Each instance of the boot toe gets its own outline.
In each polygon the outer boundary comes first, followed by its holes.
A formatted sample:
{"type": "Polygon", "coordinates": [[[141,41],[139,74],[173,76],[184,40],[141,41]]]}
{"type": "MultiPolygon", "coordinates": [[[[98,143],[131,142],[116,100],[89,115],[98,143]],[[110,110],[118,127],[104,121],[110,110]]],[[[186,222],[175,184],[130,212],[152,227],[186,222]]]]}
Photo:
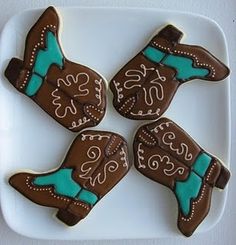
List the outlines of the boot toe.
{"type": "Polygon", "coordinates": [[[207,215],[209,211],[210,207],[212,191],[212,187],[207,184],[203,184],[203,185],[199,194],[197,198],[191,201],[191,209],[190,213],[187,217],[182,214],[180,209],[179,212],[178,223],[178,227],[182,234],[188,237],[192,235],[197,228],[207,215]]]}

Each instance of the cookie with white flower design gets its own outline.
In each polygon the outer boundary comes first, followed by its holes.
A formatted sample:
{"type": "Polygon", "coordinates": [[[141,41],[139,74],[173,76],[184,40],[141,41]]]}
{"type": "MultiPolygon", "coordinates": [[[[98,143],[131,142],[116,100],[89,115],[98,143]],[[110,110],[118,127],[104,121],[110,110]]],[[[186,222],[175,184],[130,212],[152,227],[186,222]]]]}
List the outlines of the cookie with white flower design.
{"type": "Polygon", "coordinates": [[[178,227],[185,236],[191,236],[194,231],[207,215],[210,209],[212,191],[214,187],[224,189],[230,177],[230,172],[219,159],[204,150],[181,128],[171,120],[166,118],[162,118],[154,122],[141,126],[138,130],[135,136],[133,145],[134,157],[134,165],[138,171],[147,177],[171,189],[175,195],[177,200],[179,209],[178,218],[178,227]]]}
{"type": "Polygon", "coordinates": [[[68,60],[63,53],[61,48],[58,35],[59,29],[59,18],[55,8],[49,6],[30,30],[26,38],[24,57],[23,61],[17,58],[12,58],[6,68],[5,75],[12,85],[20,92],[28,96],[46,112],[58,122],[69,130],[77,132],[85,128],[97,125],[101,121],[105,114],[106,104],[106,92],[105,79],[92,69],[83,65],[68,60]]]}
{"type": "Polygon", "coordinates": [[[184,33],[172,25],[167,25],[157,33],[145,47],[133,58],[124,65],[111,80],[110,84],[110,88],[113,94],[113,104],[116,110],[124,117],[136,120],[156,120],[167,110],[177,90],[181,84],[194,79],[198,79],[210,81],[221,81],[229,75],[229,69],[211,53],[202,47],[194,45],[190,45],[179,43],[184,33]]]}

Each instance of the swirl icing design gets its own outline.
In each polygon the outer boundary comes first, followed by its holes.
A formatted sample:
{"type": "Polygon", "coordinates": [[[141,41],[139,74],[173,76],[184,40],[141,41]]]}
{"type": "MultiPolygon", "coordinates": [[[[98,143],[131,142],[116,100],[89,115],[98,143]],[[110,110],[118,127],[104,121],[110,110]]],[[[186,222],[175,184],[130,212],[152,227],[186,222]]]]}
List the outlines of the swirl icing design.
{"type": "MultiPolygon", "coordinates": [[[[142,89],[144,92],[144,99],[145,103],[149,106],[152,106],[156,99],[160,101],[164,99],[164,90],[162,85],[159,81],[165,82],[166,81],[166,77],[161,75],[158,69],[156,69],[153,67],[147,68],[144,64],[140,64],[140,69],[130,69],[125,72],[125,77],[129,78],[124,83],[124,87],[125,89],[130,90],[136,87],[142,88],[141,87],[143,86],[139,83],[144,79],[142,78],[148,77],[149,73],[155,71],[156,75],[154,79],[149,82],[152,86],[148,88],[143,87],[142,89]]],[[[120,102],[122,98],[124,98],[123,92],[122,94],[123,89],[121,86],[120,88],[120,83],[113,80],[117,95],[117,101],[120,102]]],[[[143,115],[143,111],[141,111],[136,115],[142,115],[141,116],[158,114],[160,110],[159,108],[154,112],[150,109],[147,114],[143,115]]]]}
{"type": "Polygon", "coordinates": [[[158,154],[154,155],[152,155],[148,160],[148,167],[152,170],[156,170],[158,169],[160,164],[165,164],[166,166],[163,170],[164,174],[168,176],[171,176],[177,173],[180,175],[182,175],[184,172],[184,168],[182,167],[178,167],[176,168],[174,163],[171,162],[169,156],[165,155],[161,156],[158,154]]]}
{"type": "Polygon", "coordinates": [[[191,160],[192,160],[193,157],[191,153],[189,153],[189,149],[187,145],[184,143],[180,143],[179,148],[174,147],[173,142],[176,138],[176,137],[175,133],[170,131],[165,133],[162,138],[162,142],[166,145],[169,146],[170,149],[175,152],[179,155],[184,155],[184,159],[188,161],[191,160]]]}
{"type": "Polygon", "coordinates": [[[140,81],[144,78],[148,76],[148,73],[155,71],[156,75],[154,79],[149,82],[152,86],[151,85],[148,89],[144,87],[142,88],[144,92],[144,99],[145,103],[149,106],[152,106],[155,100],[156,99],[160,101],[164,99],[164,90],[162,85],[159,81],[165,82],[166,81],[166,77],[161,75],[158,69],[152,68],[154,67],[148,68],[143,64],[141,64],[139,70],[133,69],[128,70],[125,72],[125,76],[131,79],[125,81],[124,84],[124,88],[128,90],[132,89],[136,87],[141,87],[140,81]]]}
{"type": "Polygon", "coordinates": [[[155,171],[156,170],[159,168],[160,164],[165,164],[166,166],[167,167],[163,168],[163,173],[167,176],[171,176],[177,173],[182,176],[184,172],[184,168],[182,167],[178,167],[176,168],[174,163],[171,162],[169,156],[165,155],[161,156],[159,154],[155,154],[150,157],[149,158],[147,162],[147,166],[140,161],[143,161],[145,159],[143,155],[144,153],[144,149],[142,149],[142,143],[139,143],[138,145],[138,149],[137,153],[138,157],[138,168],[142,168],[144,169],[148,166],[150,169],[155,171]]]}
{"type": "Polygon", "coordinates": [[[94,177],[90,176],[93,172],[95,167],[95,163],[100,159],[101,155],[101,150],[99,147],[95,146],[91,146],[89,149],[88,148],[87,155],[90,160],[85,162],[81,165],[81,170],[82,174],[79,175],[79,177],[84,179],[88,179],[90,184],[94,187],[96,184],[96,183],[101,185],[102,184],[106,181],[108,172],[114,172],[118,169],[119,165],[116,160],[111,160],[106,163],[105,164],[102,171],[100,172],[95,176],[94,177]]]}
{"type": "Polygon", "coordinates": [[[131,79],[125,81],[124,84],[124,88],[129,90],[135,87],[141,87],[141,84],[138,83],[141,81],[142,77],[146,77],[147,73],[147,71],[153,71],[156,69],[154,68],[145,68],[147,67],[143,64],[141,64],[140,67],[141,69],[139,70],[135,69],[131,69],[126,71],[125,74],[126,77],[131,78],[131,79]]]}

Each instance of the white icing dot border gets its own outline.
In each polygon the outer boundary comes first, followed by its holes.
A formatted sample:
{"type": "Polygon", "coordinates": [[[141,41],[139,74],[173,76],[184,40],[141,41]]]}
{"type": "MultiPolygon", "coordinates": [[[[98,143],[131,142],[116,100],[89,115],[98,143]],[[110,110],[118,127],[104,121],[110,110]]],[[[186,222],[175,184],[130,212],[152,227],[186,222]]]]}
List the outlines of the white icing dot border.
{"type": "MultiPolygon", "coordinates": [[[[51,187],[46,188],[42,187],[35,187],[31,186],[29,182],[30,178],[29,175],[26,179],[26,184],[29,189],[35,191],[48,191],[49,193],[53,198],[67,202],[71,202],[72,200],[68,198],[64,197],[61,197],[57,195],[53,192],[53,188],[51,187]]],[[[88,210],[89,210],[89,206],[88,208],[85,204],[79,202],[73,201],[73,205],[74,204],[78,206],[80,206],[88,210]]]]}
{"type": "Polygon", "coordinates": [[[123,105],[119,108],[119,111],[122,111],[131,100],[131,104],[130,107],[127,108],[123,113],[125,114],[129,112],[133,107],[135,103],[135,99],[136,98],[132,97],[128,99],[127,99],[123,105]]]}
{"type": "Polygon", "coordinates": [[[111,151],[111,147],[114,145],[115,141],[117,138],[117,136],[115,135],[113,135],[113,138],[111,142],[109,143],[108,148],[108,153],[109,155],[113,155],[119,148],[123,142],[121,141],[119,142],[113,151],[111,151]]]}
{"type": "Polygon", "coordinates": [[[205,193],[206,188],[206,184],[204,184],[199,198],[195,201],[192,202],[192,207],[191,214],[189,218],[181,217],[182,220],[186,222],[188,222],[192,220],[195,214],[195,205],[196,205],[201,202],[205,193]]]}
{"type": "Polygon", "coordinates": [[[98,122],[99,122],[101,118],[99,117],[97,117],[90,112],[89,109],[93,109],[99,113],[102,114],[104,113],[104,110],[101,110],[93,105],[88,105],[85,109],[87,113],[88,113],[91,118],[98,122]]]}
{"type": "Polygon", "coordinates": [[[154,137],[148,133],[143,129],[142,129],[141,133],[142,131],[142,133],[150,138],[152,138],[150,139],[154,142],[150,142],[146,141],[146,140],[143,136],[139,134],[139,136],[146,144],[151,145],[155,145],[157,143],[154,137]]]}
{"type": "Polygon", "coordinates": [[[211,167],[210,170],[207,175],[206,180],[207,181],[209,181],[211,175],[213,171],[216,166],[216,162],[214,162],[211,167]]]}
{"type": "Polygon", "coordinates": [[[46,187],[48,188],[40,187],[33,187],[29,182],[30,178],[29,175],[26,179],[26,184],[29,189],[35,191],[45,191],[49,192],[51,196],[57,199],[62,200],[68,202],[72,201],[71,200],[67,198],[58,196],[54,194],[53,189],[52,187],[46,187]]]}
{"type": "MultiPolygon", "coordinates": [[[[44,40],[46,31],[47,29],[51,28],[55,30],[56,30],[57,27],[55,25],[49,24],[45,26],[44,26],[40,34],[40,42],[39,42],[35,44],[31,53],[31,57],[29,65],[32,67],[33,66],[34,58],[35,60],[36,51],[38,47],[44,44],[44,40]]],[[[22,85],[21,84],[20,89],[23,89],[25,86],[29,78],[29,76],[30,72],[28,70],[25,77],[25,78],[22,85]]]]}
{"type": "Polygon", "coordinates": [[[85,210],[90,210],[90,208],[86,206],[86,205],[79,202],[72,201],[74,202],[72,203],[77,206],[82,206],[80,207],[87,209],[85,210]]]}
{"type": "Polygon", "coordinates": [[[168,51],[171,52],[171,51],[176,54],[179,54],[191,56],[196,62],[197,65],[199,66],[203,66],[211,69],[212,70],[212,74],[211,77],[214,78],[216,73],[216,72],[215,68],[211,65],[206,63],[200,63],[198,58],[195,54],[188,52],[177,50],[173,49],[175,50],[170,50],[170,48],[167,48],[161,45],[156,42],[153,42],[154,45],[160,48],[168,51]]]}

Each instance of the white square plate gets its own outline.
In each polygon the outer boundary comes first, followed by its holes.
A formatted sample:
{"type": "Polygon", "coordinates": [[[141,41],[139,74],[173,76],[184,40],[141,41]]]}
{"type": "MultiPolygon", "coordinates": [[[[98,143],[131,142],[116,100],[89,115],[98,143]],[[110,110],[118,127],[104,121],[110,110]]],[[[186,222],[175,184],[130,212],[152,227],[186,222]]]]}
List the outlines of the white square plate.
{"type": "MultiPolygon", "coordinates": [[[[106,196],[101,200],[87,217],[73,228],[68,228],[51,218],[55,209],[38,206],[25,198],[8,185],[8,177],[21,169],[29,169],[40,172],[49,170],[59,165],[70,143],[76,134],[71,133],[58,124],[34,103],[30,99],[16,91],[4,77],[3,72],[10,58],[14,56],[23,57],[24,45],[26,34],[41,14],[43,10],[30,10],[13,17],[6,25],[2,33],[0,47],[0,67],[1,71],[0,94],[0,188],[2,212],[7,223],[12,229],[21,234],[30,237],[48,239],[81,240],[86,239],[132,239],[168,237],[180,235],[177,229],[177,203],[173,194],[166,188],[144,177],[133,168],[125,178],[106,196]]],[[[187,34],[184,39],[185,43],[203,46],[228,65],[227,47],[223,33],[216,23],[204,17],[190,14],[149,9],[101,8],[58,8],[63,26],[61,30],[61,43],[68,59],[90,66],[106,77],[108,81],[119,69],[143,47],[154,32],[165,24],[172,23],[187,34]]],[[[229,167],[230,127],[229,78],[217,83],[194,80],[180,87],[171,105],[165,115],[175,121],[194,137],[200,145],[223,160],[229,167]]],[[[128,140],[131,153],[134,131],[144,122],[128,120],[122,117],[114,110],[111,104],[112,95],[108,91],[109,103],[105,119],[96,128],[120,133],[128,140]]],[[[209,214],[196,232],[202,232],[209,229],[218,222],[223,212],[226,199],[227,191],[221,192],[214,190],[211,209],[209,214]]]]}

